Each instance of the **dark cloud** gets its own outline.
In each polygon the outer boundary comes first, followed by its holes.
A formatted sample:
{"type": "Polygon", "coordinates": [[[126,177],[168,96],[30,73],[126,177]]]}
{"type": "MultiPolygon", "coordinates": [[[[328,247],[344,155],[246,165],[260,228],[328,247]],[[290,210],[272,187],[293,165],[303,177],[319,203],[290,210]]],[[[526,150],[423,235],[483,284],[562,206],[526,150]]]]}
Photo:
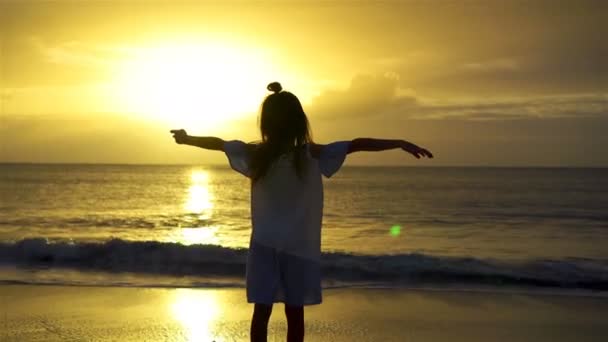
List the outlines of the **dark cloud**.
{"type": "Polygon", "coordinates": [[[327,118],[340,118],[369,117],[406,110],[410,108],[416,108],[418,105],[416,98],[410,95],[400,95],[398,85],[398,76],[389,74],[387,75],[359,75],[353,78],[349,86],[346,90],[329,90],[324,92],[313,100],[313,104],[310,111],[312,115],[327,118]]]}
{"type": "Polygon", "coordinates": [[[509,58],[501,58],[482,62],[465,63],[461,68],[466,71],[478,73],[484,73],[496,71],[514,71],[519,69],[520,67],[519,63],[515,59],[509,58]]]}
{"type": "Polygon", "coordinates": [[[430,103],[423,104],[414,117],[422,119],[437,119],[452,118],[472,120],[507,120],[531,118],[537,118],[544,119],[570,117],[574,118],[608,116],[608,94],[583,94],[581,95],[564,95],[542,96],[523,98],[478,100],[474,102],[464,102],[451,101],[451,103],[436,104],[430,103]]]}
{"type": "Polygon", "coordinates": [[[383,117],[422,119],[499,120],[508,120],[532,118],[590,117],[608,116],[608,93],[576,94],[563,94],[522,97],[499,97],[470,100],[457,100],[453,99],[443,100],[426,98],[420,95],[416,96],[403,94],[405,91],[399,88],[398,76],[392,75],[376,76],[362,75],[354,78],[348,88],[342,91],[331,90],[323,93],[314,99],[310,111],[311,115],[322,118],[353,118],[360,119],[364,118],[383,117]]]}
{"type": "MultiPolygon", "coordinates": [[[[523,52],[519,57],[502,56],[498,55],[487,59],[479,59],[472,55],[468,57],[454,58],[425,68],[436,71],[410,79],[403,78],[403,82],[419,90],[436,93],[445,93],[454,95],[477,94],[483,96],[499,94],[521,95],[526,94],[538,95],[559,92],[608,92],[608,64],[604,61],[608,60],[608,54],[604,48],[597,47],[581,48],[570,46],[565,41],[562,47],[540,47],[536,51],[523,52]]],[[[410,69],[404,69],[404,73],[410,69]]]]}

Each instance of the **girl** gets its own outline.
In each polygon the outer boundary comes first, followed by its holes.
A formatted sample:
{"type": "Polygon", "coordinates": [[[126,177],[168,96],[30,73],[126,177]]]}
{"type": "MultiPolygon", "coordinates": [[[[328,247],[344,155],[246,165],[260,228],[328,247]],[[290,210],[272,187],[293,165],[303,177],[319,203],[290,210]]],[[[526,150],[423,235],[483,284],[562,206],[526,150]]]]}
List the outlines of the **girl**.
{"type": "Polygon", "coordinates": [[[304,340],[304,317],[303,306],[321,304],[320,242],[323,202],[323,191],[321,175],[329,178],[341,167],[347,154],[362,151],[378,151],[399,148],[417,157],[433,157],[429,151],[404,140],[387,140],[360,138],[349,141],[340,141],[325,145],[313,143],[307,117],[298,99],[294,94],[284,91],[278,82],[268,84],[267,89],[272,92],[263,102],[259,121],[262,141],[254,144],[248,144],[238,140],[226,141],[216,137],[197,137],[187,135],[185,130],[171,130],[176,143],[195,146],[206,149],[222,151],[227,155],[231,168],[251,179],[251,205],[252,231],[247,261],[246,288],[248,303],[255,303],[251,326],[251,341],[266,341],[268,323],[274,303],[283,302],[288,325],[287,342],[304,340]]]}

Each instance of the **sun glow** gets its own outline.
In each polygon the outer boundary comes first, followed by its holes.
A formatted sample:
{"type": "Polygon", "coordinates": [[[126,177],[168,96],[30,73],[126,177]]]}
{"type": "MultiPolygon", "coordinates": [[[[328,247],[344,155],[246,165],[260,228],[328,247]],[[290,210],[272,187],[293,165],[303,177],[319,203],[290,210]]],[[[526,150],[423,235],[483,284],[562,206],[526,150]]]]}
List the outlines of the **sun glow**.
{"type": "Polygon", "coordinates": [[[264,86],[277,74],[268,57],[262,51],[242,46],[237,47],[218,43],[205,42],[198,44],[171,44],[134,50],[132,57],[121,65],[118,74],[117,85],[118,97],[127,111],[154,118],[181,127],[213,125],[257,111],[265,92],[264,86]]]}

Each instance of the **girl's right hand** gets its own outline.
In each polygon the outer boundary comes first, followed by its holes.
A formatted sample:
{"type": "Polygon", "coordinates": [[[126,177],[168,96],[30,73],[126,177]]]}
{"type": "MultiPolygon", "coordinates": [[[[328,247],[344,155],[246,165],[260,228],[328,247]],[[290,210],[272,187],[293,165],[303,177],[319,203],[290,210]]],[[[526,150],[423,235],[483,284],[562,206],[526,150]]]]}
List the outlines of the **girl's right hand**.
{"type": "Polygon", "coordinates": [[[180,130],[171,130],[170,133],[172,133],[176,143],[179,144],[183,144],[185,143],[188,136],[187,132],[183,129],[178,129],[180,130]]]}
{"type": "Polygon", "coordinates": [[[422,156],[423,157],[433,158],[433,154],[429,151],[414,144],[408,142],[404,142],[402,146],[402,149],[407,152],[411,154],[418,159],[422,156]]]}

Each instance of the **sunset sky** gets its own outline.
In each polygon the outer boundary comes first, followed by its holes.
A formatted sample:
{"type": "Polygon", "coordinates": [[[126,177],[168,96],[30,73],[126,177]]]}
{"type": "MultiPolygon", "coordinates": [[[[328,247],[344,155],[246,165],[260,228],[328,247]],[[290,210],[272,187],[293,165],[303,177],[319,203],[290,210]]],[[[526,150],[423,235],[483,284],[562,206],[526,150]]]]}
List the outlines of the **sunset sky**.
{"type": "MultiPolygon", "coordinates": [[[[0,1],[0,73],[1,79],[0,162],[173,163],[226,163],[222,154],[175,145],[168,130],[182,127],[192,134],[250,141],[258,139],[256,120],[267,82],[277,81],[300,98],[311,121],[314,139],[320,143],[358,137],[403,138],[425,146],[437,155],[423,165],[554,166],[608,166],[608,1],[304,1],[290,2],[254,1],[198,2],[166,1],[0,1]]],[[[349,160],[350,165],[421,165],[418,161],[394,151],[380,154],[362,154],[349,160]]]]}

